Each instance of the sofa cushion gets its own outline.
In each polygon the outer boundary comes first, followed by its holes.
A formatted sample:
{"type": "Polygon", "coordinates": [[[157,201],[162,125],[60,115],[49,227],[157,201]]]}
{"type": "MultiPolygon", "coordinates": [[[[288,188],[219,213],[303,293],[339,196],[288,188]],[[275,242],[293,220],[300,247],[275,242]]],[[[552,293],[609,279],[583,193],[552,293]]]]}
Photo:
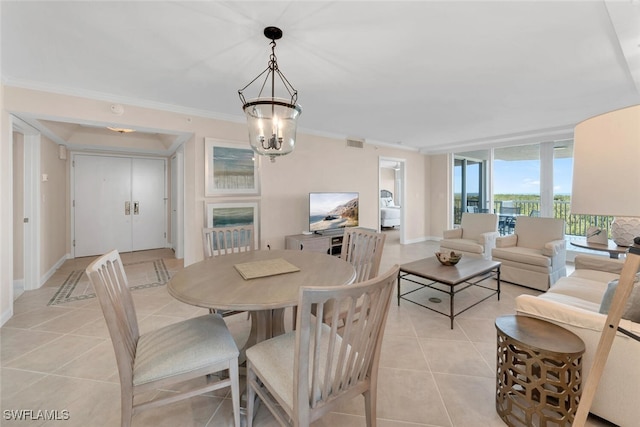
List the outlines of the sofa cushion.
{"type": "MultiPolygon", "coordinates": [[[[516,298],[516,312],[553,321],[561,325],[563,324],[596,331],[601,332],[606,322],[606,315],[598,313],[599,305],[565,295],[559,294],[549,294],[548,292],[537,296],[522,294],[516,298]]],[[[619,322],[621,327],[636,334],[640,334],[640,324],[623,319],[619,322]]],[[[621,331],[616,334],[622,336],[621,331]]]]}
{"type": "Polygon", "coordinates": [[[535,249],[517,246],[516,247],[502,248],[496,248],[492,250],[492,255],[495,260],[507,260],[514,261],[519,263],[535,265],[543,267],[551,267],[551,258],[543,255],[540,249],[535,249]]]}
{"type": "MultiPolygon", "coordinates": [[[[636,276],[631,294],[627,300],[624,311],[621,317],[640,324],[640,272],[636,276]]],[[[618,278],[609,282],[607,286],[607,290],[604,292],[599,309],[599,312],[603,314],[608,314],[612,300],[619,283],[618,278]]]]}
{"type": "Polygon", "coordinates": [[[573,274],[560,280],[549,289],[546,293],[553,294],[560,294],[577,298],[599,306],[601,303],[603,294],[606,289],[606,283],[601,281],[591,280],[586,278],[578,277],[574,274],[573,274]]]}
{"type": "MultiPolygon", "coordinates": [[[[619,272],[618,274],[610,272],[584,269],[576,269],[570,276],[574,278],[600,282],[602,286],[606,285],[609,282],[620,277],[619,272]]],[[[602,292],[606,289],[603,286],[602,292]]]]}
{"type": "Polygon", "coordinates": [[[544,300],[553,301],[560,304],[565,305],[571,306],[579,309],[586,310],[590,312],[597,312],[599,308],[599,303],[595,303],[575,296],[565,294],[557,293],[551,293],[547,292],[537,297],[544,300]]]}

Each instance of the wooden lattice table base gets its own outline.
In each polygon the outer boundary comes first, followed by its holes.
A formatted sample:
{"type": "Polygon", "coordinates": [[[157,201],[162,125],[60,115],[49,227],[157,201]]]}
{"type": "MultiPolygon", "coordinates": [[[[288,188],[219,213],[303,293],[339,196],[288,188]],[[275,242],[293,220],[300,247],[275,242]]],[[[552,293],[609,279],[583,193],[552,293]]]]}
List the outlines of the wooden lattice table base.
{"type": "Polygon", "coordinates": [[[495,324],[497,331],[497,376],[496,409],[501,418],[510,426],[534,426],[539,427],[562,426],[571,426],[577,410],[582,388],[582,358],[585,348],[583,341],[573,333],[554,324],[530,317],[510,315],[498,317],[495,324]]]}

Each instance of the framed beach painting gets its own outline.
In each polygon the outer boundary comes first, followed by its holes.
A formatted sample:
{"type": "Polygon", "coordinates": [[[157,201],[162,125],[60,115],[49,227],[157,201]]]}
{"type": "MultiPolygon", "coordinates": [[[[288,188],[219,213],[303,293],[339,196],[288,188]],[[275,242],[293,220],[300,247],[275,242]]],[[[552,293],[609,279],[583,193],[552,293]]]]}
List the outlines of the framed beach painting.
{"type": "Polygon", "coordinates": [[[241,202],[205,203],[205,227],[209,228],[216,227],[226,227],[246,225],[254,225],[255,244],[259,249],[259,226],[258,201],[250,201],[248,202],[241,202]]]}
{"type": "Polygon", "coordinates": [[[222,141],[211,138],[205,138],[205,196],[259,195],[259,189],[258,158],[248,144],[232,143],[222,141]]]}

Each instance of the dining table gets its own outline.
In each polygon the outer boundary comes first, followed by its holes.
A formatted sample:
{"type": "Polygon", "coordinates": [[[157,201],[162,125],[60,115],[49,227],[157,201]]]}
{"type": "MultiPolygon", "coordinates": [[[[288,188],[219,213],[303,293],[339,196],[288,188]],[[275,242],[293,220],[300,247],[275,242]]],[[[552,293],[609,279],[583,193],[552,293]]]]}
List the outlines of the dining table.
{"type": "Polygon", "coordinates": [[[244,359],[244,351],[256,343],[281,334],[285,331],[284,312],[286,308],[297,306],[300,288],[304,286],[337,286],[352,284],[356,277],[355,269],[351,264],[337,257],[318,252],[298,250],[258,250],[217,256],[194,263],[177,272],[170,280],[167,286],[169,294],[181,302],[203,308],[219,310],[248,311],[251,316],[251,330],[247,341],[241,350],[241,359],[244,359]],[[258,276],[253,278],[244,278],[241,272],[248,273],[258,276]]]}

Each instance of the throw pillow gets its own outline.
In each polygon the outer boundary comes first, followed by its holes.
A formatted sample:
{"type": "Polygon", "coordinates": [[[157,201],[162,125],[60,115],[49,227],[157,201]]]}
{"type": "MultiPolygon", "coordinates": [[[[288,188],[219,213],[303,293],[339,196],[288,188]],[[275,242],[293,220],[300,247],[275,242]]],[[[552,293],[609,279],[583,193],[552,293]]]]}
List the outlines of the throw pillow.
{"type": "MultiPolygon", "coordinates": [[[[622,318],[632,321],[636,323],[640,323],[640,273],[638,273],[635,278],[632,291],[627,301],[623,315],[622,313],[622,318]]],[[[607,289],[604,294],[602,300],[599,312],[602,314],[608,314],[612,299],[619,283],[619,279],[615,279],[608,283],[607,289]]]]}

